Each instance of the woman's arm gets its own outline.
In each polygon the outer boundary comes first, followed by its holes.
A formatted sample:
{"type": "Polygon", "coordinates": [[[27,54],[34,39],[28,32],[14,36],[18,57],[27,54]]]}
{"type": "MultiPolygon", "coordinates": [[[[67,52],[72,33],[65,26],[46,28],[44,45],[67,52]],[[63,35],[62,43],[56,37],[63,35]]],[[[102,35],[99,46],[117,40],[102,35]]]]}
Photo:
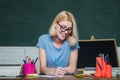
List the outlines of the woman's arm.
{"type": "Polygon", "coordinates": [[[39,48],[39,53],[40,67],[40,73],[50,75],[62,74],[66,73],[66,70],[68,74],[72,74],[76,69],[77,62],[78,54],[78,49],[75,50],[71,52],[69,64],[69,66],[64,68],[58,68],[60,67],[56,68],[48,68],[46,65],[46,54],[44,49],[39,48]],[[58,72],[62,71],[61,72],[61,73],[58,72]]]}
{"type": "Polygon", "coordinates": [[[68,73],[69,74],[73,74],[73,73],[76,69],[78,56],[78,49],[76,49],[71,52],[70,57],[69,66],[64,68],[66,69],[68,73]]]}
{"type": "Polygon", "coordinates": [[[39,49],[39,53],[40,67],[40,73],[48,75],[55,75],[59,77],[63,77],[65,73],[66,74],[67,73],[66,69],[62,68],[63,67],[52,68],[48,68],[46,65],[46,54],[44,50],[40,48],[39,49]]]}
{"type": "Polygon", "coordinates": [[[39,55],[40,67],[40,72],[43,74],[54,75],[55,69],[56,68],[48,68],[46,65],[46,54],[44,49],[40,48],[39,49],[39,55]]]}

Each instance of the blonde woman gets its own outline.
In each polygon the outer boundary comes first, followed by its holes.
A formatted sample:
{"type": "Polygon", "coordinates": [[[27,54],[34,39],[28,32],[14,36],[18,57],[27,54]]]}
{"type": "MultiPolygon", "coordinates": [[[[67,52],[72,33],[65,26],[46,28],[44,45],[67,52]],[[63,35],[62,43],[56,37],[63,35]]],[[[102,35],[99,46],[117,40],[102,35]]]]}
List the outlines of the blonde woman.
{"type": "Polygon", "coordinates": [[[57,77],[62,77],[66,74],[73,74],[76,69],[78,54],[78,47],[79,49],[78,40],[79,40],[77,31],[77,27],[75,19],[73,15],[73,14],[68,11],[60,11],[62,12],[58,13],[53,22],[49,30],[49,34],[44,34],[39,37],[38,41],[37,46],[39,50],[40,69],[41,74],[52,75],[59,76],[57,77]]]}

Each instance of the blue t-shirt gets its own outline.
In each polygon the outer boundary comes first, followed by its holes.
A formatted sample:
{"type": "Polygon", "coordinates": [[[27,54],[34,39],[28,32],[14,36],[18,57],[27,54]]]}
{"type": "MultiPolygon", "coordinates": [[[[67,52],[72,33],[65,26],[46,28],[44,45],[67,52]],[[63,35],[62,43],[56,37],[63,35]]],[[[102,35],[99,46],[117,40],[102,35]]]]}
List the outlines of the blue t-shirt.
{"type": "Polygon", "coordinates": [[[41,36],[40,36],[38,40],[37,47],[40,48],[44,49],[46,53],[47,61],[47,67],[51,68],[55,68],[59,66],[63,67],[67,67],[69,65],[70,53],[71,51],[76,49],[79,48],[78,42],[75,46],[72,46],[74,47],[69,46],[68,42],[66,41],[65,40],[61,48],[56,48],[53,43],[52,40],[51,36],[49,34],[45,34],[41,36]]]}

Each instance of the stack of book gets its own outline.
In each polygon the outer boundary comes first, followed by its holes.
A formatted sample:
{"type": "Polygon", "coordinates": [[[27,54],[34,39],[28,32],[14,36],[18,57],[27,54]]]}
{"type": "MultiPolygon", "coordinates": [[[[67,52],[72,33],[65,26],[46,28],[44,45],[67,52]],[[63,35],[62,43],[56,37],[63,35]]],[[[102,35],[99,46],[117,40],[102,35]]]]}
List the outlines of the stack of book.
{"type": "Polygon", "coordinates": [[[18,76],[20,74],[21,66],[22,65],[0,65],[0,77],[3,76],[1,77],[8,76],[18,76]]]}
{"type": "Polygon", "coordinates": [[[83,73],[84,74],[94,74],[96,70],[96,68],[94,67],[85,67],[83,73]]]}

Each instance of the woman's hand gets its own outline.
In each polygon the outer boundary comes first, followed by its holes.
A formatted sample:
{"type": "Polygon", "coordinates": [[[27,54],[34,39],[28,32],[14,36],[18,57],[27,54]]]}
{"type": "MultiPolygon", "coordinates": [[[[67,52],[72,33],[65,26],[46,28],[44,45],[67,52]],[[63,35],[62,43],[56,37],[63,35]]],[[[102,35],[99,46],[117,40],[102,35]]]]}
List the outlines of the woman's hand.
{"type": "Polygon", "coordinates": [[[54,71],[55,76],[62,77],[66,74],[67,74],[67,70],[61,67],[57,67],[55,70],[55,73],[54,71]]]}

